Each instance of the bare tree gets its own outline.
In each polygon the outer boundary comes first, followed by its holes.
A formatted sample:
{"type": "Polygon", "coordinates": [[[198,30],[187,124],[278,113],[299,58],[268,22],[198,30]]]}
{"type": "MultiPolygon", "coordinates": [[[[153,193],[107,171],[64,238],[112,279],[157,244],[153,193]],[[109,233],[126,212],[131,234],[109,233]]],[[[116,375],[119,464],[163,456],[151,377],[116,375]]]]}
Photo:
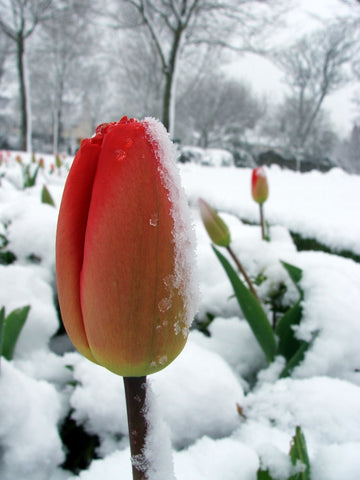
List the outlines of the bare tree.
{"type": "Polygon", "coordinates": [[[342,0],[343,3],[350,6],[357,6],[357,2],[358,3],[360,4],[360,0],[342,0]]]}
{"type": "Polygon", "coordinates": [[[111,53],[112,65],[109,71],[111,78],[114,94],[118,93],[124,110],[130,115],[137,117],[143,116],[144,114],[159,117],[161,116],[161,98],[163,86],[163,76],[161,72],[161,65],[153,43],[148,41],[148,38],[143,30],[139,30],[137,35],[129,38],[123,36],[123,31],[113,32],[112,36],[114,37],[114,33],[119,35],[119,41],[114,43],[111,53]],[[116,58],[116,63],[112,60],[116,58]]]}
{"type": "Polygon", "coordinates": [[[248,129],[253,129],[258,121],[265,113],[266,105],[264,101],[255,97],[251,90],[250,86],[239,81],[227,78],[222,73],[213,73],[206,76],[193,88],[187,91],[185,96],[179,100],[178,112],[180,136],[191,143],[195,138],[186,138],[186,133],[190,131],[196,138],[198,145],[205,148],[212,146],[220,147],[237,143],[248,129]]]}
{"type": "MultiPolygon", "coordinates": [[[[38,32],[36,44],[33,49],[32,60],[32,73],[34,97],[34,110],[40,110],[40,115],[44,115],[44,104],[51,117],[46,123],[52,126],[53,148],[54,153],[58,152],[62,131],[62,123],[67,94],[75,90],[80,98],[77,102],[72,102],[76,108],[82,100],[80,81],[79,68],[81,64],[81,70],[86,70],[89,61],[92,39],[88,25],[88,1],[81,1],[74,0],[55,6],[51,16],[43,22],[38,32]]],[[[37,120],[41,122],[41,117],[37,120]]]]}
{"type": "Polygon", "coordinates": [[[4,67],[6,59],[9,53],[10,48],[10,41],[7,35],[5,35],[3,31],[0,28],[0,83],[4,72],[4,67]]]}
{"type": "Polygon", "coordinates": [[[352,169],[356,173],[360,173],[360,161],[359,157],[360,147],[360,125],[354,124],[347,143],[346,156],[349,163],[352,169]]]}
{"type": "Polygon", "coordinates": [[[254,32],[263,30],[265,22],[274,11],[274,1],[266,0],[225,0],[221,2],[215,2],[211,0],[123,0],[123,4],[127,10],[112,14],[113,18],[130,18],[130,21],[117,21],[116,25],[121,28],[138,28],[143,30],[152,41],[161,66],[161,71],[164,79],[162,97],[162,120],[172,136],[174,133],[177,71],[179,60],[182,56],[186,47],[207,43],[213,45],[219,45],[241,51],[253,49],[254,32]],[[272,4],[266,14],[260,9],[272,4]],[[258,6],[256,11],[253,6],[258,6]]]}
{"type": "Polygon", "coordinates": [[[26,41],[32,34],[37,26],[44,18],[52,3],[52,0],[0,0],[0,27],[5,34],[15,43],[16,49],[17,65],[19,85],[20,101],[20,148],[23,150],[30,149],[31,138],[29,134],[28,124],[29,120],[28,110],[29,110],[25,63],[25,47],[26,41]]]}
{"type": "Polygon", "coordinates": [[[300,154],[303,150],[326,97],[347,82],[348,78],[344,67],[349,64],[354,44],[354,37],[353,30],[347,25],[342,23],[333,25],[302,38],[291,47],[277,54],[275,60],[285,74],[285,81],[290,89],[290,93],[287,98],[288,118],[293,144],[300,154]]]}

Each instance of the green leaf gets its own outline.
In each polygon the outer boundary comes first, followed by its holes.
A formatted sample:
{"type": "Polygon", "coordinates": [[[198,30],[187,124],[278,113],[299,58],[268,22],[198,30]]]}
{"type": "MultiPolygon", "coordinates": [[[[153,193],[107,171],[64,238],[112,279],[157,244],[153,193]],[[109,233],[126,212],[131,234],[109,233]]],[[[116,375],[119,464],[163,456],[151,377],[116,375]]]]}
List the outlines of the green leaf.
{"type": "Polygon", "coordinates": [[[213,246],[212,247],[215,253],[223,267],[232,285],[236,297],[240,307],[254,334],[258,342],[265,354],[266,358],[269,363],[273,360],[276,352],[276,339],[266,315],[261,305],[251,292],[247,289],[227,259],[213,246]]]}
{"type": "Polygon", "coordinates": [[[310,463],[307,450],[305,438],[301,430],[300,426],[297,426],[295,435],[292,440],[292,444],[289,455],[290,455],[291,461],[294,466],[300,461],[304,466],[304,470],[290,477],[289,480],[310,480],[310,463]]]}
{"type": "Polygon", "coordinates": [[[23,175],[24,179],[23,188],[29,188],[34,186],[36,182],[36,178],[40,167],[38,164],[32,176],[30,170],[30,165],[26,165],[26,166],[23,171],[23,175]]]}
{"type": "Polygon", "coordinates": [[[279,339],[278,353],[284,356],[287,361],[287,363],[281,375],[282,376],[288,376],[291,372],[302,360],[309,345],[309,343],[297,339],[295,335],[294,327],[300,324],[302,317],[302,308],[303,292],[299,284],[302,277],[302,270],[295,266],[281,260],[282,264],[287,271],[291,279],[299,292],[300,296],[299,300],[281,317],[276,326],[275,332],[279,339]]]}
{"type": "Polygon", "coordinates": [[[2,307],[0,311],[0,358],[2,354],[3,335],[4,331],[5,319],[5,307],[2,307]]]}
{"type": "Polygon", "coordinates": [[[301,341],[298,349],[295,353],[292,358],[289,359],[285,366],[280,375],[280,378],[283,378],[289,376],[296,366],[298,366],[304,358],[305,354],[308,349],[310,345],[310,343],[305,341],[301,341]]]}
{"type": "Polygon", "coordinates": [[[290,277],[301,295],[302,298],[303,294],[303,293],[299,285],[299,283],[302,277],[302,273],[303,273],[301,269],[284,261],[281,261],[282,264],[287,271],[290,277]]]}
{"type": "Polygon", "coordinates": [[[0,251],[0,265],[9,265],[16,261],[17,258],[13,252],[9,251],[0,251]]]}
{"type": "Polygon", "coordinates": [[[301,341],[296,338],[294,330],[292,326],[299,325],[302,317],[301,298],[297,303],[292,306],[279,320],[275,328],[275,332],[279,339],[278,349],[278,353],[286,358],[286,360],[290,360],[294,355],[301,345],[301,341]]]}
{"type": "Polygon", "coordinates": [[[264,470],[259,469],[257,473],[257,480],[275,480],[270,474],[268,470],[264,471],[264,470]]]}
{"type": "Polygon", "coordinates": [[[36,182],[36,178],[40,167],[40,165],[38,164],[32,176],[31,178],[30,176],[30,181],[31,185],[29,186],[34,186],[36,182]]]}
{"type": "Polygon", "coordinates": [[[3,330],[3,335],[1,353],[8,361],[12,359],[17,340],[24,325],[30,309],[30,306],[27,306],[13,310],[5,319],[3,330]]]}
{"type": "Polygon", "coordinates": [[[290,375],[294,368],[299,365],[302,360],[304,359],[306,351],[312,346],[319,333],[319,330],[317,330],[312,333],[312,339],[308,342],[301,339],[299,348],[291,359],[287,363],[284,369],[280,374],[280,378],[286,377],[286,376],[290,375]]]}
{"type": "Polygon", "coordinates": [[[41,202],[55,207],[55,203],[46,185],[44,185],[42,189],[41,196],[41,202]]]}
{"type": "Polygon", "coordinates": [[[9,242],[5,235],[4,234],[0,234],[0,249],[1,249],[5,248],[8,244],[9,242]]]}

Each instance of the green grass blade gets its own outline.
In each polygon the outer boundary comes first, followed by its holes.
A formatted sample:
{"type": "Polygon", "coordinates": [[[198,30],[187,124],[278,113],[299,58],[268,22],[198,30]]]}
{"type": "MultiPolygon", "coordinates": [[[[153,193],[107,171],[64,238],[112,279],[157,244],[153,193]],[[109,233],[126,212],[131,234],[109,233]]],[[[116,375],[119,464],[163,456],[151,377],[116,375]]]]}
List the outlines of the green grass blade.
{"type": "Polygon", "coordinates": [[[298,349],[291,359],[287,362],[283,370],[280,375],[280,379],[288,376],[291,374],[295,367],[299,365],[304,358],[305,354],[308,349],[310,345],[311,344],[305,341],[302,341],[298,349]]]}
{"type": "Polygon", "coordinates": [[[257,480],[274,480],[272,476],[270,474],[268,470],[264,471],[259,469],[257,473],[257,480]]]}
{"type": "Polygon", "coordinates": [[[223,267],[232,285],[236,297],[244,316],[248,322],[258,342],[265,354],[266,358],[269,363],[273,360],[276,352],[276,339],[266,315],[261,305],[250,291],[245,286],[227,259],[213,246],[212,247],[215,253],[223,267]]]}
{"type": "Polygon", "coordinates": [[[32,176],[29,177],[29,186],[34,186],[36,184],[36,180],[37,176],[40,166],[39,163],[36,167],[34,172],[32,176]]]}
{"type": "Polygon", "coordinates": [[[12,359],[17,340],[24,325],[30,309],[30,306],[24,306],[26,307],[19,308],[12,311],[5,319],[3,331],[2,351],[2,355],[8,360],[12,359]]]}
{"type": "Polygon", "coordinates": [[[287,361],[291,359],[299,348],[302,342],[295,337],[295,333],[292,327],[300,324],[302,313],[301,300],[300,300],[290,308],[279,320],[276,326],[275,332],[279,339],[278,349],[278,353],[286,358],[287,361]]]}
{"type": "Polygon", "coordinates": [[[289,274],[294,283],[297,284],[299,283],[302,277],[302,271],[300,268],[288,263],[284,261],[281,261],[282,264],[289,274]]]}
{"type": "Polygon", "coordinates": [[[319,333],[319,330],[313,332],[311,340],[309,342],[302,340],[300,344],[299,348],[291,359],[287,363],[280,375],[280,378],[282,378],[290,375],[295,367],[299,365],[304,358],[307,351],[313,344],[319,333]]]}
{"type": "Polygon", "coordinates": [[[301,296],[301,298],[303,297],[303,293],[299,285],[299,283],[302,278],[302,273],[303,273],[301,269],[284,261],[280,261],[283,266],[287,271],[291,279],[298,290],[301,296]]]}
{"type": "Polygon", "coordinates": [[[310,463],[307,450],[305,438],[299,426],[297,426],[295,435],[292,440],[292,445],[290,451],[290,456],[292,464],[296,465],[299,460],[305,467],[303,471],[296,474],[292,476],[289,480],[310,480],[310,463]]]}

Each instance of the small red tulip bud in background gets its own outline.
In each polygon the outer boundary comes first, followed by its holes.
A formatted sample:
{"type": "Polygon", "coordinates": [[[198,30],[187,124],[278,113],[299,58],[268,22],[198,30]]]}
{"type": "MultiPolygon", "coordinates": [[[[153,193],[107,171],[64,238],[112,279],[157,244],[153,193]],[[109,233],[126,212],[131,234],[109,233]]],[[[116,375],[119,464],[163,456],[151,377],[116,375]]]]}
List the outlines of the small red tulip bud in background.
{"type": "Polygon", "coordinates": [[[262,167],[258,167],[252,170],[252,179],[251,183],[252,191],[252,195],[255,202],[262,204],[267,200],[269,191],[267,179],[265,169],[262,167]]]}
{"type": "Polygon", "coordinates": [[[262,237],[265,241],[266,238],[265,227],[265,223],[263,209],[263,203],[267,200],[269,192],[268,184],[265,169],[262,167],[258,167],[252,170],[251,188],[252,196],[255,202],[259,203],[260,211],[260,220],[262,237]]]}
{"type": "Polygon", "coordinates": [[[210,238],[214,244],[220,246],[224,247],[228,247],[231,241],[231,237],[230,232],[226,224],[218,214],[216,210],[209,205],[206,201],[200,198],[198,201],[200,209],[200,212],[203,223],[210,238]]]}
{"type": "MultiPolygon", "coordinates": [[[[166,131],[160,122],[149,118],[141,121],[124,118],[118,122],[99,125],[93,138],[83,140],[72,165],[65,186],[59,214],[56,243],[56,260],[58,293],[63,322],[73,344],[85,357],[124,377],[127,402],[131,450],[134,460],[143,454],[146,425],[144,403],[146,375],[159,371],[171,363],[184,347],[194,313],[194,248],[186,198],[181,188],[175,164],[175,151],[166,131]]],[[[133,463],[134,480],[148,478],[144,472],[133,463]]]]}

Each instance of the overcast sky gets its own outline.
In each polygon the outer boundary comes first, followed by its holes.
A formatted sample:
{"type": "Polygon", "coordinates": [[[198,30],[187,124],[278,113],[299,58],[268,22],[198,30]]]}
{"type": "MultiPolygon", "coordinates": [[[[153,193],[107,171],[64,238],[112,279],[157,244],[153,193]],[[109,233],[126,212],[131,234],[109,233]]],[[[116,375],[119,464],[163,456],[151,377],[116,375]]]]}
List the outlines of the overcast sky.
{"type": "MultiPolygon", "coordinates": [[[[324,21],[328,21],[342,15],[350,14],[352,9],[340,0],[293,0],[294,7],[290,11],[287,18],[289,37],[293,38],[294,34],[299,35],[316,28],[321,27],[324,21]]],[[[237,77],[248,81],[256,93],[265,93],[269,99],[276,101],[281,99],[284,89],[284,85],[282,82],[282,73],[270,61],[254,55],[246,55],[242,59],[237,61],[229,67],[229,71],[237,77]]],[[[332,120],[339,136],[344,136],[348,134],[351,129],[355,116],[355,112],[354,107],[351,101],[354,95],[356,90],[360,90],[360,84],[345,87],[327,98],[323,105],[330,111],[332,120]]],[[[360,7],[351,7],[360,9],[360,7]]]]}

